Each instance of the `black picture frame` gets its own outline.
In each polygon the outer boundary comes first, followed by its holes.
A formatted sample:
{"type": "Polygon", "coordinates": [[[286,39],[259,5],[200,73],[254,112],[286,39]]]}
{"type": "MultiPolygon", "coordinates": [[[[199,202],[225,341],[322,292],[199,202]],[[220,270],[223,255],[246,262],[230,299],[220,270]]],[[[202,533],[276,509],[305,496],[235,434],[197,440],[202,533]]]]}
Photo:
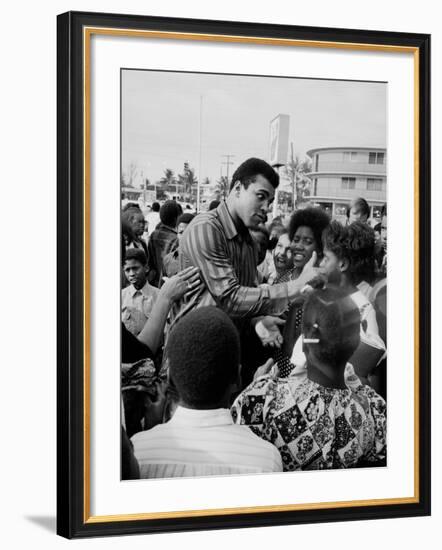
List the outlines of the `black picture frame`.
{"type": "Polygon", "coordinates": [[[58,16],[57,63],[57,178],[58,182],[57,257],[58,284],[57,289],[58,312],[57,316],[58,366],[57,397],[57,531],[60,536],[70,538],[210,529],[219,529],[418,516],[430,515],[430,324],[431,310],[430,275],[430,36],[426,34],[402,33],[308,27],[96,13],[70,12],[58,16]],[[313,510],[263,511],[238,514],[234,513],[193,517],[161,517],[150,519],[95,521],[88,516],[85,483],[85,413],[84,404],[89,396],[84,372],[85,340],[84,274],[88,267],[85,237],[84,181],[84,31],[85,27],[98,27],[236,36],[352,44],[404,47],[413,49],[419,61],[418,88],[419,93],[418,114],[418,205],[418,268],[420,284],[417,297],[419,318],[418,335],[418,380],[419,394],[417,398],[419,420],[418,477],[417,497],[414,502],[390,504],[322,508],[313,510]]]}

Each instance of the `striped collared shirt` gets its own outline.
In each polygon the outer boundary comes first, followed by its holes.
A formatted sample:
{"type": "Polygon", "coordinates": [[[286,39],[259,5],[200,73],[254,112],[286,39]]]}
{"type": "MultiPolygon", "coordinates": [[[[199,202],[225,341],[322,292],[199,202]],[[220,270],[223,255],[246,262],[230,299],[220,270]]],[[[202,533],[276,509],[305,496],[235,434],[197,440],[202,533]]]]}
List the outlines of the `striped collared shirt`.
{"type": "Polygon", "coordinates": [[[261,439],[245,426],[235,425],[228,409],[198,410],[178,407],[170,421],[156,426],[152,429],[135,434],[132,438],[134,452],[140,467],[141,478],[164,478],[272,472],[282,471],[282,462],[281,457],[275,446],[261,439]]]}
{"type": "Polygon", "coordinates": [[[238,228],[231,217],[226,203],[222,202],[217,209],[196,216],[184,233],[180,245],[182,252],[181,269],[190,265],[199,267],[203,284],[190,295],[186,295],[175,310],[174,322],[194,308],[211,305],[219,306],[232,318],[241,319],[270,314],[281,314],[289,305],[287,283],[271,286],[257,287],[257,253],[255,244],[246,228],[238,228]]]}

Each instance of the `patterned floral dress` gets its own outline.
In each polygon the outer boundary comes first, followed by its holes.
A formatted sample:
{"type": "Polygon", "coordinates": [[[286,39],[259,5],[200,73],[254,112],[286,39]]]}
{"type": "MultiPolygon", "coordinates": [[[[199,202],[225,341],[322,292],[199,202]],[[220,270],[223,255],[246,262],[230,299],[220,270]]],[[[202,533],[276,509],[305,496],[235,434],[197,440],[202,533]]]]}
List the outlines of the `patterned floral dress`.
{"type": "Polygon", "coordinates": [[[383,398],[368,386],[361,384],[341,389],[324,387],[308,379],[299,384],[289,378],[281,379],[267,375],[257,379],[237,397],[231,411],[236,423],[248,425],[253,432],[276,446],[281,454],[284,471],[348,468],[364,465],[385,465],[386,453],[386,404],[383,398]]]}

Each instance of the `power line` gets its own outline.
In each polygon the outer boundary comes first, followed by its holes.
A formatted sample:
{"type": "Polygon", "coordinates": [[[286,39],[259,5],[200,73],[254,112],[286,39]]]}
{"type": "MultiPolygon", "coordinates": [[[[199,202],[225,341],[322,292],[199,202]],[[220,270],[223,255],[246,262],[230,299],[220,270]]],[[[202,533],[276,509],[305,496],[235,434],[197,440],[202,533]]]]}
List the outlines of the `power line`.
{"type": "Polygon", "coordinates": [[[227,167],[227,180],[229,183],[229,166],[235,164],[229,160],[234,157],[235,157],[235,155],[229,154],[227,155],[222,155],[222,157],[228,159],[220,164],[228,166],[227,167]]]}

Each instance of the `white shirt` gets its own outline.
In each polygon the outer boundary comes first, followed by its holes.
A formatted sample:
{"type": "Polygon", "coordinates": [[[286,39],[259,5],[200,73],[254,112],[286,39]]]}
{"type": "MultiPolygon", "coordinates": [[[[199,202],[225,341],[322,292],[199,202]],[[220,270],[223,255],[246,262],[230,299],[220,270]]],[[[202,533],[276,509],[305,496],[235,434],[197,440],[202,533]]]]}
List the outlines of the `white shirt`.
{"type": "Polygon", "coordinates": [[[170,421],[156,426],[152,429],[135,434],[132,438],[134,452],[139,464],[141,478],[164,478],[272,472],[282,471],[282,459],[276,447],[258,437],[247,426],[235,425],[228,409],[198,410],[178,407],[170,421]]]}
{"type": "Polygon", "coordinates": [[[364,295],[364,296],[370,300],[370,295],[373,290],[373,288],[369,283],[365,281],[362,281],[357,285],[356,286],[360,292],[361,291],[364,295]]]}
{"type": "Polygon", "coordinates": [[[147,232],[149,236],[151,235],[160,221],[160,219],[159,212],[151,211],[145,215],[145,218],[148,224],[147,232]]]}
{"type": "Polygon", "coordinates": [[[127,287],[122,290],[122,320],[127,329],[136,336],[141,332],[148,318],[157,299],[159,290],[147,282],[142,288],[138,290],[132,285],[127,287]]]}

